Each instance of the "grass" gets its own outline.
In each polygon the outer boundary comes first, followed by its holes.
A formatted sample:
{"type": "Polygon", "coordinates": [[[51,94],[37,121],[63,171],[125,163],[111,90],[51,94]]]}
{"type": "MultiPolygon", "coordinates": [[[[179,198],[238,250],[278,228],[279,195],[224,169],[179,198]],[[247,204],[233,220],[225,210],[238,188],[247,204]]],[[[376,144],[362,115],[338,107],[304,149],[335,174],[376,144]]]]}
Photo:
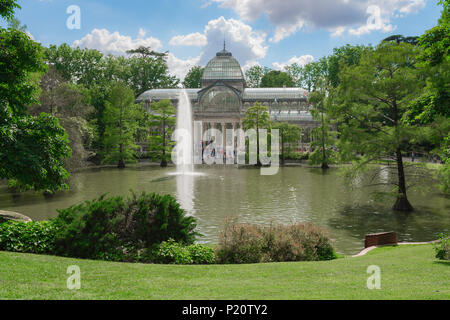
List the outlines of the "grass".
{"type": "Polygon", "coordinates": [[[450,262],[435,259],[432,245],[406,245],[404,246],[379,248],[362,257],[354,258],[348,257],[331,261],[319,262],[280,263],[245,265],[220,265],[198,266],[154,265],[119,263],[73,259],[49,256],[0,252],[0,299],[182,299],[196,300],[201,299],[287,299],[450,299],[450,262]],[[78,265],[81,270],[81,289],[71,291],[66,288],[67,274],[67,266],[78,265]],[[369,265],[378,265],[381,269],[381,290],[369,290],[366,286],[368,276],[366,270],[369,265]]]}

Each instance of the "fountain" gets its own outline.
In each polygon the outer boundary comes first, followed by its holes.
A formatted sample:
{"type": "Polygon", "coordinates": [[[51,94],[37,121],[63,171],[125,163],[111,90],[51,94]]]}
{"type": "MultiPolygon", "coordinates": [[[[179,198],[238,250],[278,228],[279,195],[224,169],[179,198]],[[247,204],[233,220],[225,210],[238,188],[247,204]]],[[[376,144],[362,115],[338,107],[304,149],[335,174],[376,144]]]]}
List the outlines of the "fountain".
{"type": "Polygon", "coordinates": [[[193,131],[192,110],[190,100],[185,89],[181,89],[179,96],[179,101],[177,115],[177,119],[175,137],[176,145],[175,150],[176,162],[176,172],[178,175],[183,174],[194,174],[193,151],[193,131]]]}

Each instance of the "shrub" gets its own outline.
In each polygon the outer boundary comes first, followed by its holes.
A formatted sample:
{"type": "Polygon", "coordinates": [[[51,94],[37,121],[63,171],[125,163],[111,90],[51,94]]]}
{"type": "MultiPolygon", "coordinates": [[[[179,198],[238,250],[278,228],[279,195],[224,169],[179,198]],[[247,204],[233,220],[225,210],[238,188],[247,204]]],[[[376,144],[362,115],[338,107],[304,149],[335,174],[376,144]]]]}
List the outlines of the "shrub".
{"type": "Polygon", "coordinates": [[[440,259],[441,260],[450,260],[450,237],[443,234],[441,234],[440,237],[440,241],[434,245],[434,247],[436,254],[436,258],[440,259]]]}
{"type": "Polygon", "coordinates": [[[219,245],[216,251],[217,261],[223,264],[229,264],[234,263],[238,264],[249,263],[257,263],[261,261],[264,244],[263,235],[261,231],[261,228],[247,224],[237,224],[228,219],[224,226],[224,230],[221,232],[219,245]]]}
{"type": "Polygon", "coordinates": [[[218,262],[226,264],[229,263],[247,263],[270,262],[297,261],[307,261],[330,260],[336,258],[336,255],[330,241],[321,229],[310,224],[303,225],[297,224],[285,226],[277,225],[271,225],[267,227],[257,226],[246,224],[239,224],[233,221],[228,220],[221,235],[219,245],[216,252],[218,262]]]}
{"type": "Polygon", "coordinates": [[[172,264],[211,264],[215,262],[215,257],[214,250],[210,248],[203,245],[197,244],[186,246],[176,242],[172,239],[162,242],[159,246],[154,256],[153,261],[157,263],[172,264]]]}
{"type": "Polygon", "coordinates": [[[105,196],[60,211],[55,221],[58,226],[55,242],[57,254],[75,257],[119,261],[134,261],[148,258],[148,249],[171,238],[178,242],[189,244],[193,243],[197,234],[194,230],[196,226],[194,218],[187,216],[173,197],[169,195],[148,194],[144,192],[139,196],[133,193],[131,198],[125,199],[121,197],[104,198],[105,196]]]}
{"type": "Polygon", "coordinates": [[[16,252],[40,254],[53,254],[55,249],[54,239],[57,229],[55,223],[47,221],[35,222],[10,221],[0,224],[0,250],[16,252]]]}
{"type": "Polygon", "coordinates": [[[286,152],[285,157],[286,160],[308,160],[309,158],[309,153],[305,152],[300,152],[294,151],[292,152],[286,152]]]}
{"type": "Polygon", "coordinates": [[[192,244],[187,247],[188,250],[193,262],[193,264],[211,264],[215,263],[216,257],[215,258],[215,253],[213,249],[207,246],[199,244],[192,244]]]}

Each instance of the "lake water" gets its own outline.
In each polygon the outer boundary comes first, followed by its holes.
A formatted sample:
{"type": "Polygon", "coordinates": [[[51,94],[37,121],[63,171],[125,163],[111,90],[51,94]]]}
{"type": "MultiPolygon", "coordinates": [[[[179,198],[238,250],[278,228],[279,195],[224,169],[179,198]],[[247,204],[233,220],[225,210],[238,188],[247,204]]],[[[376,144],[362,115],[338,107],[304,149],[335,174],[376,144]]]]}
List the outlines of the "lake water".
{"type": "MultiPolygon", "coordinates": [[[[258,224],[304,222],[311,222],[327,230],[330,236],[334,240],[338,252],[349,254],[357,253],[364,247],[364,234],[388,231],[397,231],[399,241],[429,241],[437,239],[439,233],[443,232],[450,233],[450,199],[439,193],[437,189],[431,187],[424,194],[412,191],[408,196],[415,209],[411,214],[391,211],[394,200],[389,198],[382,201],[375,200],[371,192],[381,190],[374,187],[365,187],[364,178],[356,188],[350,189],[341,176],[338,169],[331,169],[324,174],[321,169],[302,167],[284,167],[274,176],[262,176],[257,168],[237,168],[233,166],[203,166],[197,169],[203,176],[175,176],[175,168],[161,169],[157,167],[144,166],[122,170],[113,168],[93,169],[73,174],[70,181],[71,190],[62,192],[50,198],[45,198],[42,193],[30,192],[19,195],[13,195],[7,192],[6,184],[0,185],[0,209],[19,212],[37,220],[47,219],[56,216],[58,210],[83,201],[95,198],[105,193],[112,195],[128,195],[130,190],[154,192],[174,195],[186,211],[197,218],[199,232],[205,235],[199,242],[217,243],[224,218],[231,216],[239,217],[239,221],[258,224]]],[[[421,185],[433,186],[435,181],[420,180],[421,185]]]]}

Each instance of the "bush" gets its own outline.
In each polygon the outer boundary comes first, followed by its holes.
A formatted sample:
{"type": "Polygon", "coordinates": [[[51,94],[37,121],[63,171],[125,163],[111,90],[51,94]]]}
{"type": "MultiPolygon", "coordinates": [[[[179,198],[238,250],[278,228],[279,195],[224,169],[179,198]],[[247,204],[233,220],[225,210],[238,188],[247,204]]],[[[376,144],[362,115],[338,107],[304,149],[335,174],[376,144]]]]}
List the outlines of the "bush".
{"type": "Polygon", "coordinates": [[[164,241],[171,239],[184,244],[192,244],[198,234],[194,230],[196,226],[194,217],[187,217],[174,198],[169,195],[148,194],[144,192],[139,196],[133,193],[131,198],[126,199],[119,197],[106,198],[102,196],[98,199],[74,206],[64,210],[60,210],[58,217],[54,220],[58,227],[55,242],[55,250],[57,254],[73,257],[120,261],[136,261],[147,260],[149,255],[148,250],[164,241]]]}
{"type": "Polygon", "coordinates": [[[208,247],[199,244],[195,244],[187,246],[183,246],[182,244],[176,242],[172,239],[161,243],[156,252],[153,261],[157,263],[172,264],[211,264],[215,262],[215,257],[214,250],[208,247]]]}
{"type": "Polygon", "coordinates": [[[221,235],[219,245],[216,251],[217,261],[224,264],[237,263],[235,264],[248,263],[271,262],[296,261],[309,261],[330,260],[336,258],[336,255],[330,241],[321,229],[310,224],[303,225],[297,224],[287,226],[273,225],[266,227],[257,226],[246,224],[238,224],[233,221],[228,220],[221,235]]]}
{"type": "Polygon", "coordinates": [[[434,248],[436,252],[436,258],[440,259],[441,260],[450,260],[450,237],[443,234],[441,234],[440,237],[440,241],[434,245],[434,248]]]}
{"type": "Polygon", "coordinates": [[[0,224],[0,250],[16,252],[40,254],[54,254],[55,246],[54,240],[57,229],[55,223],[47,221],[35,222],[9,221],[4,223],[0,224]]]}
{"type": "Polygon", "coordinates": [[[292,152],[286,152],[285,157],[286,160],[308,160],[309,158],[309,153],[305,152],[300,152],[294,151],[292,152]]]}

